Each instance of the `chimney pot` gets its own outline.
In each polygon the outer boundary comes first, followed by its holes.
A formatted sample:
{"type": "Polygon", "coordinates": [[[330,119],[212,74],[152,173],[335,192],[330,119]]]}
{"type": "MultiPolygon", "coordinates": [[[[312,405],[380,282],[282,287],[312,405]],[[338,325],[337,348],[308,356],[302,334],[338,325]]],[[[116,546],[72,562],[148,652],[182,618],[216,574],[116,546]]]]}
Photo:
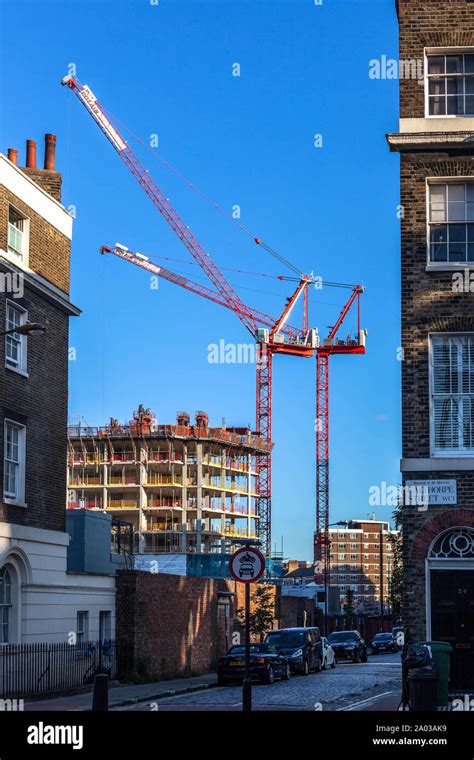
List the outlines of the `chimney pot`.
{"type": "Polygon", "coordinates": [[[26,168],[36,169],[36,141],[31,139],[26,141],[26,168]]]}
{"type": "Polygon", "coordinates": [[[55,171],[55,163],[56,141],[56,135],[52,134],[45,134],[45,142],[44,165],[45,170],[55,171]]]}
{"type": "Polygon", "coordinates": [[[17,149],[13,148],[8,148],[7,158],[15,165],[18,166],[18,153],[17,149]]]}

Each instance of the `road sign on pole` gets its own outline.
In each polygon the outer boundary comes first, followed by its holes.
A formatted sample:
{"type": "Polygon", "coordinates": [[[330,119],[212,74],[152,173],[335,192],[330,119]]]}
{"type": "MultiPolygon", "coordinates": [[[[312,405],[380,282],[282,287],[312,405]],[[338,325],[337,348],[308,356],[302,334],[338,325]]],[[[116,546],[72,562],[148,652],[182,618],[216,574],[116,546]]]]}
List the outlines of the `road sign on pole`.
{"type": "Polygon", "coordinates": [[[252,707],[250,664],[250,584],[260,579],[264,572],[265,568],[265,558],[259,550],[249,546],[247,546],[236,551],[232,556],[229,563],[229,569],[234,579],[238,582],[245,584],[245,675],[243,683],[243,698],[242,707],[243,711],[251,711],[252,707]]]}
{"type": "Polygon", "coordinates": [[[245,547],[236,551],[232,556],[230,560],[229,567],[231,573],[235,580],[244,583],[251,583],[260,579],[264,572],[265,568],[265,560],[263,555],[257,548],[245,547]]]}

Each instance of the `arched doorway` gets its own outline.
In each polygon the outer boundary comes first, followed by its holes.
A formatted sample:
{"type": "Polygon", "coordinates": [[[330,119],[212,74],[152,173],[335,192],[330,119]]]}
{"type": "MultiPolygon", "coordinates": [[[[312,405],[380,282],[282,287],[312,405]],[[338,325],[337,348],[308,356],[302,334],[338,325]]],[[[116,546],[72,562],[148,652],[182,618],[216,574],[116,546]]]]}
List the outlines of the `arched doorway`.
{"type": "Polygon", "coordinates": [[[451,685],[452,689],[472,689],[474,685],[474,528],[463,526],[451,528],[438,535],[432,543],[428,554],[426,578],[427,586],[427,631],[428,639],[448,642],[453,646],[451,685]]]}

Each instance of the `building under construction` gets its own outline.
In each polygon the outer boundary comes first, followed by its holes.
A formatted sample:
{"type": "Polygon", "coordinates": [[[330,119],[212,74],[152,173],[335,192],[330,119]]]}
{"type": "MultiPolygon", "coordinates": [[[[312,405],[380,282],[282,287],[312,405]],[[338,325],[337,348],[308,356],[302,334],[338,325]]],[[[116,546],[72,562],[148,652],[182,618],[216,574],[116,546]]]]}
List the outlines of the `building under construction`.
{"type": "Polygon", "coordinates": [[[160,425],[150,410],[140,406],[129,423],[123,424],[113,419],[103,427],[69,426],[68,508],[99,510],[111,513],[113,518],[133,525],[135,553],[225,553],[230,551],[235,537],[257,537],[259,517],[257,511],[257,457],[268,454],[271,445],[248,428],[230,427],[210,427],[207,413],[196,411],[194,423],[187,412],[177,413],[176,424],[160,425]]]}

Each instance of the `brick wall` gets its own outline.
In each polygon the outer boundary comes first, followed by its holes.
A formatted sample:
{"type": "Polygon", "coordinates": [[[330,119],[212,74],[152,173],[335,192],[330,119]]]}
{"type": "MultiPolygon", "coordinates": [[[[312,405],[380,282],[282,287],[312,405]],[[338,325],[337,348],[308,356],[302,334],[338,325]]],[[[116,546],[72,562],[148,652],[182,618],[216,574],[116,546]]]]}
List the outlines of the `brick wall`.
{"type": "MultiPolygon", "coordinates": [[[[474,44],[474,5],[466,0],[434,0],[422,2],[418,0],[399,0],[398,11],[400,34],[399,58],[404,61],[422,60],[425,47],[469,46],[474,44]]],[[[400,89],[400,118],[424,118],[424,88],[414,79],[402,81],[400,89]]]]}
{"type": "Polygon", "coordinates": [[[117,640],[131,642],[134,655],[134,676],[146,680],[158,680],[208,672],[215,667],[217,656],[218,628],[218,581],[213,579],[148,573],[141,571],[119,571],[117,575],[116,630],[117,640]]]}
{"type": "MultiPolygon", "coordinates": [[[[8,219],[9,204],[11,204],[29,219],[29,267],[65,293],[69,293],[70,273],[70,240],[32,210],[20,199],[2,186],[0,190],[0,249],[7,250],[8,219]]],[[[25,170],[25,173],[30,173],[34,170],[25,170]]],[[[43,188],[47,189],[47,182],[43,188]]]]}
{"type": "Polygon", "coordinates": [[[281,596],[281,618],[280,627],[283,628],[317,625],[316,620],[314,600],[303,597],[281,596]]]}
{"type": "MultiPolygon", "coordinates": [[[[215,669],[217,660],[235,642],[234,633],[243,636],[243,628],[237,617],[237,609],[244,607],[244,585],[236,582],[189,576],[154,574],[142,571],[119,571],[117,575],[116,632],[117,640],[129,643],[132,654],[132,677],[137,680],[159,680],[209,672],[215,669]],[[228,620],[226,625],[224,602],[228,604],[228,620]]],[[[275,586],[276,606],[279,611],[279,589],[275,586]]]]}
{"type": "Polygon", "coordinates": [[[60,172],[42,169],[34,169],[26,167],[22,167],[21,170],[26,174],[56,200],[60,202],[61,200],[62,177],[60,172]]]}
{"type": "Polygon", "coordinates": [[[428,457],[430,453],[429,424],[429,393],[428,336],[430,332],[474,331],[474,316],[471,293],[452,292],[452,272],[426,272],[427,256],[427,217],[426,178],[474,176],[474,155],[452,156],[446,153],[410,153],[401,155],[401,203],[404,209],[404,217],[401,224],[402,342],[404,357],[402,364],[402,448],[404,457],[428,457]]]}
{"type": "MultiPolygon", "coordinates": [[[[26,425],[26,498],[27,508],[2,504],[3,487],[0,493],[0,520],[34,527],[58,530],[65,530],[65,513],[67,437],[66,429],[67,415],[68,351],[68,316],[36,292],[25,288],[24,298],[10,300],[28,310],[28,320],[46,325],[48,331],[43,335],[28,337],[28,378],[5,368],[5,338],[0,339],[0,428],[2,432],[0,450],[3,452],[3,421],[5,417],[26,425]]],[[[0,294],[0,326],[5,324],[6,296],[0,294]]],[[[0,457],[0,483],[3,483],[3,454],[0,457]]]]}

